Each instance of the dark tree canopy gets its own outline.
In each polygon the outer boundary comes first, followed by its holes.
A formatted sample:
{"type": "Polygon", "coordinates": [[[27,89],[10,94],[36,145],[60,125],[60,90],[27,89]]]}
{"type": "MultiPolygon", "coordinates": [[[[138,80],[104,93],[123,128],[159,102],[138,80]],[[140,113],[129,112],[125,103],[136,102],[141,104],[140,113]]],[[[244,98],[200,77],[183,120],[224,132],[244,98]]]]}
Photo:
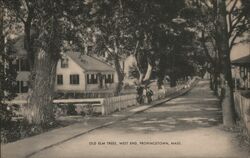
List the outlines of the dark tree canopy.
{"type": "MultiPolygon", "coordinates": [[[[61,53],[67,51],[78,51],[91,55],[99,55],[108,54],[107,62],[112,63],[114,66],[118,75],[118,82],[116,90],[118,95],[121,90],[125,74],[119,60],[123,60],[130,55],[135,55],[137,71],[139,75],[138,80],[140,84],[149,84],[153,72],[157,73],[159,89],[161,87],[164,79],[167,74],[170,78],[172,87],[176,85],[176,81],[181,78],[192,75],[203,75],[206,69],[215,74],[213,78],[217,78],[219,73],[223,73],[224,67],[227,67],[227,73],[230,79],[229,69],[230,63],[224,63],[223,57],[230,54],[230,50],[238,43],[236,39],[244,34],[249,28],[249,0],[241,0],[242,5],[237,5],[237,0],[224,1],[216,0],[158,0],[154,1],[150,0],[63,0],[3,0],[1,2],[8,13],[9,22],[8,20],[9,27],[15,27],[20,29],[18,33],[25,36],[24,44],[32,70],[31,81],[29,109],[27,113],[27,118],[34,123],[48,123],[51,116],[47,116],[48,111],[51,112],[48,105],[52,104],[56,65],[61,56],[61,53]],[[227,24],[223,23],[226,14],[228,18],[227,24]],[[225,4],[225,8],[219,8],[218,4],[225,4]],[[35,113],[35,117],[30,115],[31,112],[35,113]]],[[[4,46],[1,45],[2,60],[9,61],[8,57],[4,51],[4,46]]],[[[0,79],[9,84],[14,79],[10,77],[6,80],[0,79]]],[[[6,74],[12,74],[11,69],[6,69],[6,74]]],[[[5,39],[1,37],[1,42],[5,39]]],[[[4,88],[8,91],[7,87],[4,88]]]]}

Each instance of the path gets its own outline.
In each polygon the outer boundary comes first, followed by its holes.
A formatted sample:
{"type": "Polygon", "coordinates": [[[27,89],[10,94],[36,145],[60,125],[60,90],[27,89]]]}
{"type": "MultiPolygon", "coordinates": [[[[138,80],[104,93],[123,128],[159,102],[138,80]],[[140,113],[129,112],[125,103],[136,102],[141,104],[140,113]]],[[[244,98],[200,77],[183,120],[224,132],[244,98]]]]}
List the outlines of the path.
{"type": "Polygon", "coordinates": [[[10,144],[4,146],[5,155],[9,158],[19,157],[40,158],[103,158],[109,157],[120,158],[128,157],[131,158],[141,157],[146,158],[171,157],[221,157],[226,158],[231,157],[246,158],[250,158],[249,154],[246,150],[239,147],[236,139],[235,134],[224,131],[222,125],[222,115],[218,100],[209,89],[209,85],[208,81],[200,81],[196,87],[186,94],[177,98],[146,110],[131,116],[132,113],[148,107],[146,106],[134,107],[129,111],[119,112],[106,117],[100,117],[70,126],[65,128],[59,129],[10,144]],[[61,142],[44,148],[48,142],[53,142],[53,140],[61,142]],[[114,122],[128,115],[130,115],[128,118],[113,124],[108,122],[114,122]],[[90,130],[105,124],[108,123],[106,127],[90,130]]]}
{"type": "Polygon", "coordinates": [[[31,156],[33,158],[85,158],[98,157],[102,158],[109,157],[120,158],[127,157],[131,158],[136,157],[150,158],[159,157],[222,157],[228,158],[229,157],[250,158],[249,153],[238,147],[238,143],[235,138],[234,134],[224,131],[222,127],[222,116],[221,109],[218,105],[218,100],[214,97],[209,89],[209,85],[207,81],[200,81],[196,88],[195,88],[187,94],[168,102],[162,104],[156,107],[151,108],[141,113],[132,116],[127,119],[107,127],[99,129],[71,140],[39,152],[31,156]]]}

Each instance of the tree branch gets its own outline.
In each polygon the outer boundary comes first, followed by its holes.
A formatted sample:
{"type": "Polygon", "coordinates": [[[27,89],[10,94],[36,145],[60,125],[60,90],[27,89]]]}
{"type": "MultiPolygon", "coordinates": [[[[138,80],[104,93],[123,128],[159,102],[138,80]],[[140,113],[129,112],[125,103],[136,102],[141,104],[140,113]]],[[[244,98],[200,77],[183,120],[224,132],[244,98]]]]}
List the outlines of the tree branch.
{"type": "Polygon", "coordinates": [[[235,8],[238,1],[239,0],[233,0],[230,2],[234,1],[233,5],[232,6],[229,10],[229,14],[231,14],[235,8]]]}
{"type": "Polygon", "coordinates": [[[233,1],[234,0],[231,0],[227,2],[226,6],[228,7],[233,1]]]}
{"type": "Polygon", "coordinates": [[[139,41],[137,41],[134,52],[132,53],[135,54],[136,54],[138,46],[139,46],[139,41]]]}
{"type": "Polygon", "coordinates": [[[208,58],[210,62],[214,65],[215,65],[215,63],[213,59],[209,53],[208,49],[205,42],[206,42],[205,38],[204,31],[202,33],[202,37],[201,42],[204,49],[205,54],[208,58]]]}
{"type": "Polygon", "coordinates": [[[123,11],[123,9],[122,0],[119,0],[120,9],[123,11]]]}
{"type": "Polygon", "coordinates": [[[217,52],[218,54],[218,49],[212,38],[210,38],[211,42],[213,46],[214,52],[216,53],[215,56],[216,57],[217,52]]]}
{"type": "Polygon", "coordinates": [[[236,18],[233,20],[232,21],[232,25],[231,23],[232,27],[231,25],[231,31],[230,29],[228,33],[229,37],[230,37],[235,29],[239,23],[244,22],[246,20],[244,16],[242,14],[240,15],[236,18]]]}
{"type": "Polygon", "coordinates": [[[240,31],[237,31],[234,36],[233,36],[231,41],[229,45],[229,50],[231,51],[233,46],[236,39],[240,34],[240,31]]]}
{"type": "Polygon", "coordinates": [[[109,51],[111,56],[114,52],[114,50],[104,43],[104,45],[108,51],[108,53],[109,51]]]}
{"type": "Polygon", "coordinates": [[[211,6],[209,6],[208,1],[204,0],[206,1],[201,1],[204,3],[202,4],[206,4],[204,5],[209,9],[211,9],[211,6]]]}
{"type": "MultiPolygon", "coordinates": [[[[232,32],[231,31],[232,29],[232,19],[231,15],[233,14],[229,13],[228,16],[228,33],[232,32]]],[[[229,38],[230,36],[230,34],[229,34],[229,38]]]]}

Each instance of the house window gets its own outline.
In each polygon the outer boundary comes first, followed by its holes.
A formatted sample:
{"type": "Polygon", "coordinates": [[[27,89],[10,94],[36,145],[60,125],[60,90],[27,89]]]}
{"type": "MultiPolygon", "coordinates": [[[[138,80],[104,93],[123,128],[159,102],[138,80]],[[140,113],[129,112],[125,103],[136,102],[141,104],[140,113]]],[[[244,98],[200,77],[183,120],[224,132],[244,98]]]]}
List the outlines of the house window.
{"type": "Polygon", "coordinates": [[[64,58],[62,59],[61,60],[61,68],[68,68],[68,58],[64,58]]]}
{"type": "Polygon", "coordinates": [[[15,89],[16,93],[27,93],[28,91],[28,82],[26,81],[16,81],[15,85],[15,89]]]}
{"type": "Polygon", "coordinates": [[[97,84],[98,82],[97,75],[93,74],[87,74],[87,84],[97,84]]]}
{"type": "Polygon", "coordinates": [[[245,71],[245,67],[241,66],[240,69],[240,74],[241,78],[244,78],[246,74],[245,71]]]}
{"type": "Polygon", "coordinates": [[[70,75],[70,84],[79,84],[79,75],[77,74],[72,74],[74,75],[70,75]]]}
{"type": "Polygon", "coordinates": [[[105,78],[105,83],[114,83],[114,75],[112,74],[108,74],[105,78]]]}
{"type": "Polygon", "coordinates": [[[57,85],[62,85],[63,83],[63,75],[57,75],[57,85]]]}

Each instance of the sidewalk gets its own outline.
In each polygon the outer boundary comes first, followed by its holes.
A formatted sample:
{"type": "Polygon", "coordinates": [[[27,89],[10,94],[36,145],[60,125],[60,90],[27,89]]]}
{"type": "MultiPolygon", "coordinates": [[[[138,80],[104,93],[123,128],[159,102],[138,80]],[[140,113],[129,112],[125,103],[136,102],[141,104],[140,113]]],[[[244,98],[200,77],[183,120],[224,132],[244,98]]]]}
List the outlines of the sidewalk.
{"type": "Polygon", "coordinates": [[[85,121],[54,130],[35,136],[31,137],[18,141],[2,145],[1,146],[1,156],[4,158],[20,158],[29,157],[40,151],[42,151],[54,146],[58,145],[85,134],[100,128],[106,127],[113,124],[117,122],[125,119],[133,115],[144,111],[154,106],[156,106],[164,102],[168,101],[184,94],[193,88],[191,86],[190,88],[182,89],[177,93],[164,99],[153,102],[151,105],[146,105],[134,106],[121,112],[117,112],[107,116],[93,117],[89,118],[85,121]]]}

